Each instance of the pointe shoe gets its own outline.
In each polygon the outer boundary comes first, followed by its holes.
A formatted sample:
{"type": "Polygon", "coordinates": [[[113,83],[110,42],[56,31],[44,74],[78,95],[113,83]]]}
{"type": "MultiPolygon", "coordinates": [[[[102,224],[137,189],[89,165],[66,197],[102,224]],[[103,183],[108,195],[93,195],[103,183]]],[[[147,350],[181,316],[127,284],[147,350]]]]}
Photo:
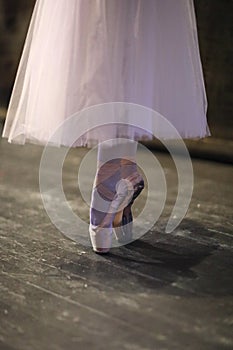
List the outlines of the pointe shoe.
{"type": "Polygon", "coordinates": [[[93,250],[95,253],[104,254],[108,253],[111,247],[112,238],[112,234],[111,230],[108,229],[110,228],[105,228],[95,227],[92,225],[90,225],[90,227],[89,232],[93,250]]]}
{"type": "Polygon", "coordinates": [[[134,191],[133,196],[131,200],[127,206],[121,211],[117,213],[114,219],[113,224],[115,236],[118,242],[124,244],[131,242],[133,237],[133,230],[132,232],[133,224],[133,217],[131,208],[135,200],[139,195],[144,188],[144,181],[141,175],[137,173],[137,176],[131,177],[130,181],[132,181],[134,191]]]}
{"type": "MultiPolygon", "coordinates": [[[[123,207],[122,211],[131,203],[135,192],[133,182],[134,177],[130,177],[125,179],[121,179],[116,186],[116,191],[112,199],[109,203],[108,210],[104,214],[93,208],[91,210],[93,211],[92,214],[95,215],[95,219],[99,219],[99,224],[97,225],[90,224],[89,229],[90,236],[92,245],[94,252],[102,254],[108,253],[111,247],[112,239],[112,234],[113,222],[117,212],[119,212],[123,207]]],[[[94,196],[98,191],[97,187],[94,189],[94,196]]],[[[106,194],[107,190],[110,192],[109,189],[104,189],[106,191],[102,191],[106,194]]],[[[103,185],[101,184],[100,188],[102,188],[103,185]]],[[[105,200],[106,203],[106,197],[105,200]]]]}
{"type": "Polygon", "coordinates": [[[99,167],[97,174],[94,188],[92,194],[92,202],[90,215],[91,221],[89,229],[93,250],[98,253],[105,253],[109,251],[111,247],[113,229],[115,234],[117,241],[121,243],[128,243],[132,238],[132,223],[133,219],[132,214],[131,207],[134,201],[138,196],[144,187],[144,182],[142,176],[138,173],[136,163],[128,159],[115,159],[105,163],[99,167]]]}

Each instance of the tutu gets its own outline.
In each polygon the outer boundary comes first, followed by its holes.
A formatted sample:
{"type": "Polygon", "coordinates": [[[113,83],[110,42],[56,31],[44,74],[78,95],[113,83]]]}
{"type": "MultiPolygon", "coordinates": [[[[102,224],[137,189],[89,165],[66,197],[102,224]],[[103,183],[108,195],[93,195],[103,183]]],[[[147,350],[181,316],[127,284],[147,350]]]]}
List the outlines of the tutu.
{"type": "MultiPolygon", "coordinates": [[[[200,138],[211,135],[206,119],[207,101],[200,56],[193,0],[55,0],[37,0],[33,12],[9,105],[2,136],[7,138],[11,142],[23,144],[29,142],[46,144],[57,128],[69,117],[92,106],[114,102],[125,102],[144,106],[156,111],[165,117],[177,130],[183,138],[200,138]]],[[[74,144],[68,129],[64,131],[62,139],[55,144],[68,146],[87,145],[91,139],[99,142],[108,137],[127,137],[136,139],[153,136],[154,129],[150,114],[142,122],[146,130],[137,130],[133,127],[112,124],[108,127],[102,128],[102,133],[89,131],[74,144]]],[[[79,118],[86,118],[86,125],[90,130],[93,126],[92,117],[82,112],[79,118]]],[[[126,123],[134,125],[140,115],[130,115],[126,123]]],[[[163,127],[159,135],[165,138],[169,136],[163,127]]],[[[98,120],[101,124],[101,113],[98,120]]]]}

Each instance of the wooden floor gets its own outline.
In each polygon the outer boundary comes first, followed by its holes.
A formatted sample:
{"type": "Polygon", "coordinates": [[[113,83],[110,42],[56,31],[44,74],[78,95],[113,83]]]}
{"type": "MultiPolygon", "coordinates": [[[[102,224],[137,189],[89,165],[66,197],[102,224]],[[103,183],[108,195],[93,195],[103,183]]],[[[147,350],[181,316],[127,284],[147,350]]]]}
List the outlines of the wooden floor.
{"type": "MultiPolygon", "coordinates": [[[[193,196],[188,212],[179,227],[170,234],[163,232],[175,199],[177,179],[172,162],[167,155],[161,153],[156,155],[165,170],[169,187],[165,210],[156,225],[140,239],[126,246],[114,249],[104,257],[93,253],[91,248],[68,239],[53,226],[44,209],[39,191],[38,180],[38,171],[42,147],[31,145],[21,146],[11,145],[1,139],[0,148],[0,242],[1,247],[0,306],[0,350],[64,350],[91,349],[154,350],[221,350],[233,348],[233,290],[232,275],[233,259],[232,188],[233,170],[230,165],[194,159],[193,164],[195,179],[193,196]]],[[[64,177],[67,197],[72,204],[79,203],[78,193],[74,188],[76,181],[76,165],[88,151],[82,149],[71,151],[68,157],[64,177]]],[[[83,205],[82,215],[88,218],[88,208],[83,205]]]]}

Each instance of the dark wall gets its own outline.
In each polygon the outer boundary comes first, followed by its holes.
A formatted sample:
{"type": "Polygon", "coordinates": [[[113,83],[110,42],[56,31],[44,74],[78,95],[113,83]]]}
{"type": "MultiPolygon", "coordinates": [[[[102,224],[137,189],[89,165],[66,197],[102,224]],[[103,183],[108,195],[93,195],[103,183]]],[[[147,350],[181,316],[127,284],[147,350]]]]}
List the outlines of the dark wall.
{"type": "Polygon", "coordinates": [[[233,87],[232,83],[233,69],[233,47],[232,43],[233,35],[233,0],[194,0],[195,5],[200,47],[202,60],[206,83],[208,102],[208,118],[211,130],[214,136],[219,137],[229,138],[233,139],[233,87]]]}
{"type": "Polygon", "coordinates": [[[35,1],[36,0],[0,0],[0,70],[0,106],[6,106],[8,102],[10,93],[14,80],[18,63],[22,50],[28,25],[35,1]]]}
{"type": "MultiPolygon", "coordinates": [[[[233,30],[232,18],[233,8],[233,0],[194,0],[197,20],[199,41],[207,91],[208,103],[208,120],[213,137],[229,138],[233,138],[233,118],[232,114],[233,108],[233,89],[232,82],[233,70],[232,66],[233,58],[233,48],[232,44],[233,30]]],[[[1,53],[0,58],[0,106],[7,106],[23,44],[35,0],[0,0],[0,49],[1,53]]]]}

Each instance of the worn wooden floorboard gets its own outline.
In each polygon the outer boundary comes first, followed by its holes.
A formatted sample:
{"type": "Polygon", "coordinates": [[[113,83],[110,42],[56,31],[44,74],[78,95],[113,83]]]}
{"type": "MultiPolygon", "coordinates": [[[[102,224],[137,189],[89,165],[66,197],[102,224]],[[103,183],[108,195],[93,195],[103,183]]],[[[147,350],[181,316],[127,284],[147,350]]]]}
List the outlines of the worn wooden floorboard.
{"type": "MultiPolygon", "coordinates": [[[[0,172],[0,244],[1,264],[0,287],[0,350],[38,350],[89,349],[162,350],[169,349],[211,350],[232,349],[233,297],[232,269],[233,265],[232,224],[232,179],[233,171],[231,166],[222,164],[193,160],[195,180],[193,196],[186,216],[178,228],[171,233],[165,233],[164,229],[176,197],[177,177],[172,163],[167,155],[160,154],[156,155],[165,170],[168,186],[167,202],[162,215],[158,222],[140,239],[124,247],[114,248],[107,256],[100,256],[93,253],[90,247],[72,241],[63,236],[51,223],[43,207],[38,186],[38,171],[42,147],[27,145],[23,147],[8,144],[1,139],[0,148],[1,157],[0,172]]],[[[67,158],[64,173],[64,185],[67,197],[76,212],[80,211],[83,218],[88,220],[88,206],[82,202],[79,192],[75,190],[77,165],[88,150],[81,149],[71,151],[67,158]]],[[[138,202],[138,207],[143,207],[145,200],[145,193],[138,202]]]]}

